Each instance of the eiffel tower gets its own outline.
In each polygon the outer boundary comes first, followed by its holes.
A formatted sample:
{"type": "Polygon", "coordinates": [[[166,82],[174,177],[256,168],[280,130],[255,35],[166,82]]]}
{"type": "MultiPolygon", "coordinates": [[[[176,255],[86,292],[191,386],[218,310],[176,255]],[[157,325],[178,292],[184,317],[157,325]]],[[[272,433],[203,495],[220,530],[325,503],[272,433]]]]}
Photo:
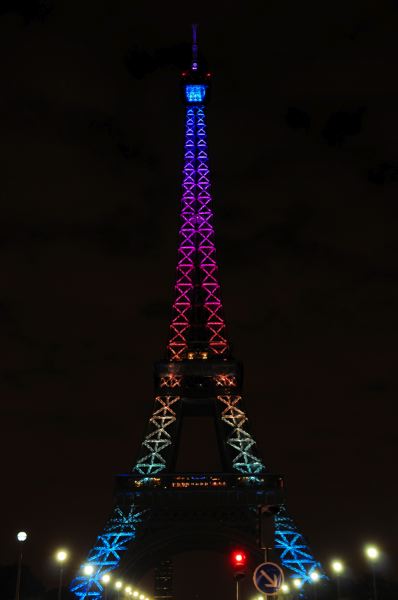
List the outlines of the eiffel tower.
{"type": "MultiPolygon", "coordinates": [[[[216,549],[226,552],[234,543],[242,544],[260,561],[258,526],[260,515],[266,513],[274,520],[274,544],[287,575],[304,583],[312,581],[311,573],[323,571],[284,505],[283,478],[268,472],[250,430],[242,397],[242,369],[231,354],[221,298],[215,247],[206,126],[206,110],[209,98],[211,74],[204,71],[199,64],[196,29],[194,25],[191,67],[181,75],[185,111],[185,144],[177,270],[175,292],[166,359],[155,364],[155,400],[147,431],[131,473],[117,477],[114,506],[110,517],[88,555],[86,564],[92,567],[90,575],[81,570],[71,584],[71,590],[79,600],[99,600],[104,594],[103,576],[118,569],[138,578],[152,568],[157,569],[159,582],[171,579],[169,557],[178,552],[193,549],[216,549]],[[214,419],[223,472],[184,473],[175,471],[183,416],[197,417],[209,416],[214,419]]],[[[161,596],[171,598],[170,589],[161,596]]]]}

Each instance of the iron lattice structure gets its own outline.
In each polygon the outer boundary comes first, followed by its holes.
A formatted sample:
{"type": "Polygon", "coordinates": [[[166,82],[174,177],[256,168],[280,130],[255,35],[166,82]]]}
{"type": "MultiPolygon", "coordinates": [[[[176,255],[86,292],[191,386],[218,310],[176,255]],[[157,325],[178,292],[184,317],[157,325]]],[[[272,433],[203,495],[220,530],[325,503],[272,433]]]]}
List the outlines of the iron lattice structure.
{"type": "MultiPolygon", "coordinates": [[[[242,474],[241,480],[252,485],[263,480],[267,470],[259,455],[255,441],[249,430],[247,417],[242,400],[240,371],[230,352],[221,298],[215,247],[206,126],[206,109],[211,75],[199,70],[194,40],[194,57],[190,70],[183,74],[182,81],[186,111],[185,120],[185,145],[178,255],[174,303],[172,309],[167,359],[156,367],[156,390],[154,406],[146,434],[133,469],[135,486],[158,485],[160,474],[174,472],[175,460],[181,417],[186,401],[199,398],[201,403],[212,403],[219,433],[219,445],[225,472],[242,474]]],[[[116,503],[111,517],[89,554],[85,564],[94,567],[90,575],[81,571],[71,584],[71,589],[79,600],[87,599],[100,600],[103,594],[102,576],[116,569],[150,516],[150,510],[143,510],[131,495],[130,505],[116,503]]],[[[283,504],[274,518],[274,545],[280,554],[281,563],[291,577],[300,578],[303,583],[311,581],[311,574],[315,569],[323,577],[322,569],[283,504]]]]}
{"type": "Polygon", "coordinates": [[[128,546],[135,538],[137,526],[142,520],[142,513],[131,506],[130,510],[126,512],[120,507],[116,505],[112,514],[102,533],[98,536],[95,544],[88,556],[87,564],[93,568],[93,572],[89,574],[82,572],[75,578],[71,585],[71,591],[74,592],[77,598],[101,598],[104,591],[104,586],[102,579],[104,575],[115,570],[119,565],[122,554],[127,550],[128,546]]]}
{"type": "Polygon", "coordinates": [[[196,326],[196,330],[204,326],[208,333],[207,345],[211,354],[225,355],[228,351],[224,317],[217,274],[218,269],[214,239],[213,214],[211,207],[210,178],[207,144],[205,107],[203,103],[186,106],[185,152],[184,156],[183,187],[177,269],[176,292],[170,329],[171,333],[168,346],[172,360],[181,360],[187,352],[188,344],[187,338],[191,328],[196,326]],[[194,309],[204,311],[203,315],[193,314],[194,309]]]}
{"type": "Polygon", "coordinates": [[[316,570],[320,575],[324,575],[319,562],[315,561],[304,537],[299,531],[292,518],[288,513],[285,505],[282,505],[274,518],[275,522],[274,547],[279,550],[282,564],[290,573],[292,577],[300,579],[303,583],[312,582],[311,575],[316,570]]]}

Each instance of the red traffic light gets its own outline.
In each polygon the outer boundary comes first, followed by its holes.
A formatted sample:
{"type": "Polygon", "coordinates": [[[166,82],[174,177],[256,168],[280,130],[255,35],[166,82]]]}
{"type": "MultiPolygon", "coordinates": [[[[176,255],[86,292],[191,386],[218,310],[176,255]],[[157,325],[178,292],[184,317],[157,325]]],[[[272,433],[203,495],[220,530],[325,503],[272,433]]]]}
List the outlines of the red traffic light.
{"type": "Polygon", "coordinates": [[[239,567],[247,565],[246,564],[246,555],[242,550],[237,550],[232,552],[231,558],[233,566],[239,567]]]}
{"type": "Polygon", "coordinates": [[[235,550],[231,553],[230,558],[231,563],[233,568],[234,577],[237,581],[245,577],[246,573],[246,569],[247,557],[244,551],[239,549],[240,550],[235,550]]]}

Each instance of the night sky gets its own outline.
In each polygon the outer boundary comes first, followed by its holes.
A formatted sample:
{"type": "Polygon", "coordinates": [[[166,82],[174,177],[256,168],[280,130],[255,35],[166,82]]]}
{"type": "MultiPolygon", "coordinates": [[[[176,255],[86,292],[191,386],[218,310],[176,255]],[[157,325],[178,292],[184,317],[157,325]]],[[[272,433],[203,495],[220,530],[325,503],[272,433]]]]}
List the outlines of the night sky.
{"type": "MultiPolygon", "coordinates": [[[[336,1],[201,2],[197,11],[181,2],[73,1],[0,1],[0,115],[1,179],[0,258],[2,513],[0,562],[15,560],[15,532],[24,528],[31,533],[25,560],[50,583],[54,574],[48,557],[59,544],[71,548],[76,566],[83,559],[111,509],[114,474],[131,470],[153,401],[152,364],[164,355],[174,284],[183,145],[184,112],[180,97],[179,73],[189,60],[190,22],[200,21],[200,49],[214,74],[212,101],[207,111],[219,264],[224,303],[234,354],[245,366],[245,403],[260,450],[269,469],[286,475],[289,509],[308,538],[317,557],[328,562],[335,554],[347,559],[357,572],[365,568],[360,550],[368,540],[381,544],[386,551],[385,576],[394,577],[393,554],[397,555],[396,398],[398,267],[397,259],[398,125],[397,101],[398,1],[336,1]]],[[[185,453],[180,466],[210,468],[213,459],[193,427],[191,449],[185,453]]]]}

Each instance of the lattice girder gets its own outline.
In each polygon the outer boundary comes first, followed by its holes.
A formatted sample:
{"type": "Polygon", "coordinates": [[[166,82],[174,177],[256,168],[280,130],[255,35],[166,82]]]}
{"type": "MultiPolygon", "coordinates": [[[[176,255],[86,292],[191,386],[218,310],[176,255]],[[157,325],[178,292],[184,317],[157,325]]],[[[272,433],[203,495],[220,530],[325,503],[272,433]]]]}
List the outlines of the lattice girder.
{"type": "Polygon", "coordinates": [[[232,468],[241,473],[251,475],[263,472],[265,468],[263,463],[256,453],[256,445],[254,440],[250,433],[246,430],[245,426],[248,420],[246,415],[241,406],[241,396],[236,394],[224,394],[217,396],[217,400],[223,405],[220,415],[221,421],[228,426],[229,432],[227,436],[226,442],[232,451],[233,455],[232,462],[232,468]]]}
{"type": "Polygon", "coordinates": [[[118,506],[116,506],[104,530],[98,537],[94,546],[89,554],[85,565],[90,565],[93,569],[92,575],[85,575],[83,569],[79,574],[72,582],[70,589],[79,600],[84,600],[88,598],[95,600],[100,600],[103,596],[104,586],[102,582],[102,577],[107,573],[115,570],[119,565],[122,555],[127,550],[130,543],[135,539],[138,525],[143,521],[144,516],[143,512],[138,510],[132,505],[128,511],[123,510],[118,506]]]}
{"type": "MultiPolygon", "coordinates": [[[[158,473],[166,468],[167,462],[167,455],[173,442],[170,430],[173,425],[176,421],[177,417],[174,405],[180,401],[180,395],[160,395],[156,397],[154,411],[149,422],[149,430],[141,446],[141,454],[134,468],[134,471],[143,475],[150,475],[158,473]]],[[[171,378],[168,381],[171,390],[178,387],[175,383],[175,379],[171,378]]],[[[165,390],[167,381],[166,379],[163,386],[165,390]]]]}
{"type": "Polygon", "coordinates": [[[288,513],[284,504],[274,518],[275,529],[274,532],[274,547],[279,550],[282,565],[289,571],[291,577],[299,578],[302,583],[312,583],[311,573],[316,570],[320,576],[325,579],[325,575],[319,562],[315,560],[304,537],[299,531],[292,518],[288,513]]]}
{"type": "Polygon", "coordinates": [[[181,209],[181,223],[180,227],[175,300],[173,306],[173,315],[170,328],[170,338],[168,346],[172,360],[179,360],[183,358],[188,348],[187,335],[192,324],[190,320],[194,286],[199,284],[202,292],[205,321],[202,326],[208,333],[208,350],[215,354],[225,354],[229,350],[225,330],[225,324],[220,294],[220,288],[217,278],[218,267],[215,256],[214,229],[212,223],[213,215],[211,207],[210,182],[210,174],[208,162],[205,114],[204,105],[187,106],[186,113],[185,150],[183,176],[183,189],[181,209]]]}

